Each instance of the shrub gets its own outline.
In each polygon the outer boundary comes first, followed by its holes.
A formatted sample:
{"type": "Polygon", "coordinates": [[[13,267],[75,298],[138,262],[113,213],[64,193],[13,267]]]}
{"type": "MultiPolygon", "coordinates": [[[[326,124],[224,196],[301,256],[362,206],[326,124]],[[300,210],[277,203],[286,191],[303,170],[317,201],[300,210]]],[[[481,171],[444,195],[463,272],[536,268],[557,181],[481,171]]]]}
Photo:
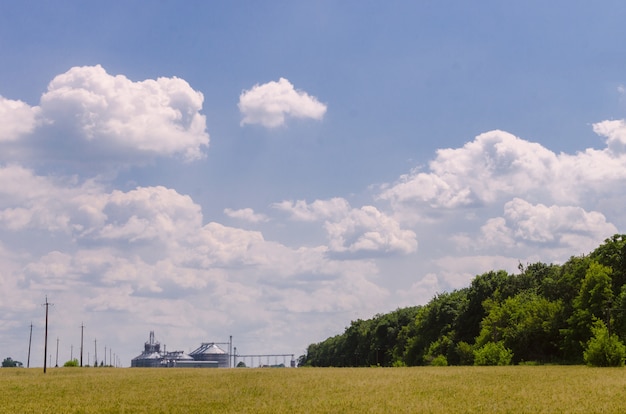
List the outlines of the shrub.
{"type": "Polygon", "coordinates": [[[66,367],[78,367],[79,365],[79,364],[78,360],[74,358],[74,359],[66,361],[63,366],[66,367]]]}
{"type": "Polygon", "coordinates": [[[601,320],[596,320],[592,327],[592,338],[587,342],[585,350],[583,354],[585,362],[590,366],[611,367],[619,367],[624,366],[624,359],[626,356],[626,347],[619,339],[616,334],[610,335],[606,326],[601,320]]]}
{"type": "Polygon", "coordinates": [[[12,357],[6,357],[2,362],[2,367],[22,367],[23,365],[20,361],[16,361],[11,358],[12,357]]]}
{"type": "Polygon", "coordinates": [[[443,355],[439,355],[432,359],[431,364],[433,366],[448,366],[448,362],[446,357],[443,355]]]}
{"type": "Polygon", "coordinates": [[[503,341],[497,342],[489,342],[480,348],[474,351],[474,365],[510,365],[513,355],[512,351],[504,346],[503,341]]]}
{"type": "Polygon", "coordinates": [[[456,345],[455,350],[458,356],[460,365],[474,365],[474,354],[473,347],[466,342],[462,341],[456,345]]]}

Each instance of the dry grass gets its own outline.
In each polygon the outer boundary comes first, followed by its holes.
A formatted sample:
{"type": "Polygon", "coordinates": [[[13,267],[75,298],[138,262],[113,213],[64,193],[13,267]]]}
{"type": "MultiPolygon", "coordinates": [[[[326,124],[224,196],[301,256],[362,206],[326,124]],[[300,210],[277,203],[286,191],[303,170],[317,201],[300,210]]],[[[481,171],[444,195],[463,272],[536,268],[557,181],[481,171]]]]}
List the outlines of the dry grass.
{"type": "Polygon", "coordinates": [[[52,368],[44,375],[40,369],[0,369],[0,413],[279,413],[425,413],[434,412],[493,413],[566,413],[623,412],[626,393],[626,370],[591,368],[580,366],[512,366],[508,367],[421,367],[417,368],[295,369],[165,369],[52,368]]]}

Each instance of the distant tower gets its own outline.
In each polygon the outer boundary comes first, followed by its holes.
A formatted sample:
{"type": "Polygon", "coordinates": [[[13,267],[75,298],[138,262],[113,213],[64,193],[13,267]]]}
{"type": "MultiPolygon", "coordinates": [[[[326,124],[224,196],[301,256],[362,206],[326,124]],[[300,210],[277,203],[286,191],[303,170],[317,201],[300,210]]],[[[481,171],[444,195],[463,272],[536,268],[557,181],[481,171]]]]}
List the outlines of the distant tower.
{"type": "Polygon", "coordinates": [[[156,367],[160,366],[163,359],[163,355],[160,348],[161,348],[160,343],[155,340],[154,331],[150,331],[149,337],[149,341],[145,342],[144,346],[144,350],[141,355],[136,357],[131,360],[131,367],[156,367]]]}
{"type": "Polygon", "coordinates": [[[149,341],[145,343],[145,347],[144,352],[147,353],[160,353],[160,343],[156,341],[155,342],[155,338],[154,331],[150,331],[149,340],[149,341]]]}

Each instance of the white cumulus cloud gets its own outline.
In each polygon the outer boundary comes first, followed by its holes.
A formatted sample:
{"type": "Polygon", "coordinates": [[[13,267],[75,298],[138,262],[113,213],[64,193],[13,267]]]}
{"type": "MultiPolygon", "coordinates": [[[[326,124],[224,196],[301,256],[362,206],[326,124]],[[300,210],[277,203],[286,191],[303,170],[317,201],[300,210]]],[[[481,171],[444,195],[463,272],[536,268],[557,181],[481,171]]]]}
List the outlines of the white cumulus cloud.
{"type": "Polygon", "coordinates": [[[403,204],[435,208],[454,208],[475,206],[493,202],[502,195],[540,191],[551,183],[558,160],[556,155],[538,144],[523,140],[503,131],[492,131],[480,135],[474,140],[457,149],[442,149],[437,151],[437,157],[429,164],[430,172],[421,172],[417,170],[402,176],[398,182],[381,193],[381,198],[389,200],[398,206],[403,204]]]}
{"type": "Polygon", "coordinates": [[[626,128],[622,121],[607,121],[594,125],[594,130],[607,138],[607,148],[600,150],[589,149],[575,154],[555,153],[536,143],[529,142],[504,131],[492,131],[480,135],[460,148],[439,150],[435,159],[429,163],[429,171],[415,170],[400,177],[397,182],[382,189],[380,199],[389,201],[399,215],[406,219],[419,219],[434,213],[441,209],[459,209],[495,206],[508,201],[513,197],[520,197],[533,202],[575,205],[579,203],[592,208],[594,201],[615,192],[626,178],[626,152],[621,151],[622,143],[626,143],[626,128]]]}
{"type": "Polygon", "coordinates": [[[310,222],[317,221],[324,221],[324,226],[329,242],[329,251],[333,253],[350,254],[357,253],[362,254],[401,253],[406,254],[414,252],[417,248],[416,234],[411,230],[401,228],[399,223],[393,218],[380,211],[375,206],[364,206],[360,208],[352,208],[346,199],[337,197],[326,200],[318,200],[308,203],[304,200],[286,201],[272,205],[277,209],[289,213],[293,220],[310,222]]]}
{"type": "Polygon", "coordinates": [[[607,138],[607,147],[615,154],[622,154],[626,152],[626,122],[623,120],[614,120],[608,121],[608,120],[593,124],[593,129],[597,134],[607,138]]]}
{"type": "Polygon", "coordinates": [[[206,130],[206,118],[201,112],[204,97],[201,92],[195,91],[184,79],[163,77],[134,82],[123,75],[109,75],[101,65],[96,66],[74,67],[52,79],[38,106],[31,106],[21,101],[10,100],[0,96],[0,160],[51,167],[73,173],[87,170],[91,172],[116,171],[119,167],[144,163],[157,157],[179,157],[188,162],[203,158],[209,143],[209,136],[206,130]]]}
{"type": "Polygon", "coordinates": [[[537,204],[532,204],[520,198],[515,198],[504,205],[504,217],[490,219],[481,230],[486,241],[497,245],[515,247],[521,249],[523,245],[548,246],[558,246],[572,250],[571,254],[581,254],[589,251],[596,247],[602,240],[618,232],[617,228],[606,220],[605,216],[601,213],[593,211],[589,212],[580,207],[537,204]]]}
{"type": "Polygon", "coordinates": [[[255,213],[253,209],[249,208],[240,209],[236,210],[228,208],[224,209],[224,213],[229,217],[253,223],[265,222],[269,220],[267,216],[263,214],[255,213]]]}
{"type": "Polygon", "coordinates": [[[316,120],[321,120],[326,112],[327,106],[305,92],[297,89],[286,79],[281,77],[278,82],[272,81],[261,85],[257,84],[249,90],[244,90],[240,96],[238,106],[243,118],[240,125],[251,124],[259,124],[269,128],[277,127],[284,124],[287,117],[302,118],[308,118],[316,120]]]}
{"type": "Polygon", "coordinates": [[[23,135],[30,133],[34,130],[36,123],[36,116],[39,111],[39,107],[32,107],[22,101],[10,100],[0,96],[0,142],[16,141],[23,135]]]}
{"type": "Polygon", "coordinates": [[[341,253],[361,253],[365,252],[378,253],[399,253],[408,254],[417,250],[416,234],[412,230],[402,229],[397,221],[383,213],[373,206],[364,206],[359,209],[353,209],[341,220],[333,222],[327,221],[324,226],[329,238],[329,247],[332,252],[341,253]]]}
{"type": "Polygon", "coordinates": [[[188,160],[203,158],[202,148],[209,144],[205,116],[199,113],[204,99],[202,93],[193,90],[187,82],[179,78],[161,78],[134,82],[122,75],[112,76],[98,65],[89,67],[75,67],[53,79],[41,99],[41,115],[45,123],[57,126],[66,131],[77,133],[82,140],[104,142],[103,146],[131,149],[165,156],[180,154],[188,160]]]}
{"type": "Polygon", "coordinates": [[[316,200],[309,204],[304,200],[299,200],[295,201],[285,200],[279,203],[275,203],[272,207],[290,214],[291,219],[301,221],[313,221],[329,219],[337,219],[345,216],[350,210],[350,205],[346,199],[338,197],[325,200],[316,200]]]}

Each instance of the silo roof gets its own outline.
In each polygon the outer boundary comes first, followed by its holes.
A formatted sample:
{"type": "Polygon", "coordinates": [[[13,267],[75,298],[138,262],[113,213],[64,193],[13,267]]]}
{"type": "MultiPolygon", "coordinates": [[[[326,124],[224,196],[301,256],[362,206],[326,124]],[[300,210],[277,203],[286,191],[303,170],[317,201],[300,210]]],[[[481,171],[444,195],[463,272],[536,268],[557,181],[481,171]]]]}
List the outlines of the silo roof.
{"type": "Polygon", "coordinates": [[[151,353],[144,353],[132,359],[137,360],[156,359],[158,359],[162,358],[161,354],[157,353],[158,352],[155,352],[151,353]]]}
{"type": "Polygon", "coordinates": [[[226,352],[219,347],[219,346],[214,343],[203,343],[199,348],[190,353],[190,355],[207,354],[226,354],[226,352]]]}

